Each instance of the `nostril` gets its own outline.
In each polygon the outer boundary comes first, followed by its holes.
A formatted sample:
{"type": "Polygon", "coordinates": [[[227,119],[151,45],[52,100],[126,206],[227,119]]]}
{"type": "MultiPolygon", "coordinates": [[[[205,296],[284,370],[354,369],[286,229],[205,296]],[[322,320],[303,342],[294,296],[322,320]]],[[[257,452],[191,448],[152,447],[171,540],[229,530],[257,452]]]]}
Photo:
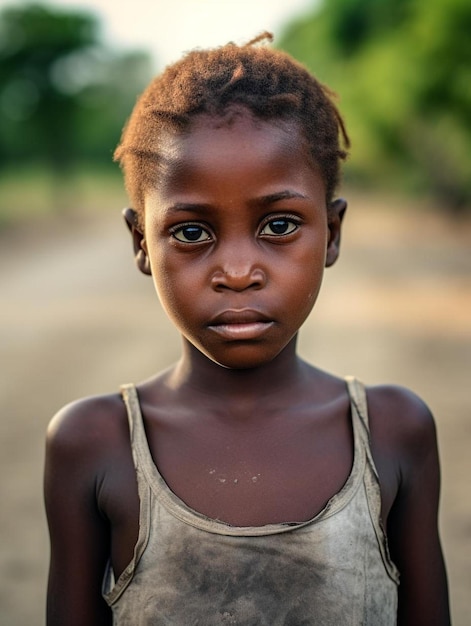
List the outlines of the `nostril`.
{"type": "Polygon", "coordinates": [[[249,284],[250,288],[255,289],[259,289],[263,287],[266,283],[266,277],[263,271],[258,269],[254,271],[253,271],[250,277],[249,284]]]}
{"type": "Polygon", "coordinates": [[[242,291],[248,289],[253,289],[262,288],[266,282],[265,272],[258,268],[246,271],[228,270],[228,269],[215,272],[211,280],[212,287],[215,289],[228,289],[236,291],[242,291]]]}

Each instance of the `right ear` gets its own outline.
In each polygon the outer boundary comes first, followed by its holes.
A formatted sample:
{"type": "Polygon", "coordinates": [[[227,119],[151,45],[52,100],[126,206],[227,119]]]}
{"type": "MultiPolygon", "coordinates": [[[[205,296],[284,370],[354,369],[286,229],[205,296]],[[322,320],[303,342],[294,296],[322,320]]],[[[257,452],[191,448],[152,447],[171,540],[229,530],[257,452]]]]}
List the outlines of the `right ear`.
{"type": "Polygon", "coordinates": [[[139,226],[138,216],[135,210],[130,208],[125,208],[122,213],[126,224],[130,232],[132,237],[135,260],[138,268],[143,274],[151,276],[151,271],[144,234],[139,226]]]}

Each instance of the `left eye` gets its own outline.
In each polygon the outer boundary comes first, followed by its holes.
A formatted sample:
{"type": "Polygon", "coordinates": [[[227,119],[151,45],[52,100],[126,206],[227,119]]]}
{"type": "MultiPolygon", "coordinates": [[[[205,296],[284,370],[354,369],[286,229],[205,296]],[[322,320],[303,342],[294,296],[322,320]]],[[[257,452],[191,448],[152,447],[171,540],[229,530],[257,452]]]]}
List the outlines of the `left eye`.
{"type": "Polygon", "coordinates": [[[298,228],[298,224],[291,219],[281,218],[277,218],[272,220],[271,220],[261,229],[260,234],[262,235],[277,236],[281,236],[289,234],[293,232],[298,228]]]}

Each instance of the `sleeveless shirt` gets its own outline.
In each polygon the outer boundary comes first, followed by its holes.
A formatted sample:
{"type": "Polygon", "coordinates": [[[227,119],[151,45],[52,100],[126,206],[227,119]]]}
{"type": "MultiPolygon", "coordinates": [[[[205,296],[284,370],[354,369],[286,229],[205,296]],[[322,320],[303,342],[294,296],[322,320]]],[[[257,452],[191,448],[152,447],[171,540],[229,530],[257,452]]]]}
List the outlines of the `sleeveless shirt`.
{"type": "Polygon", "coordinates": [[[153,462],[146,437],[137,393],[134,385],[124,385],[121,390],[128,414],[132,452],[136,471],[140,503],[139,534],[132,561],[115,582],[112,567],[108,564],[103,583],[103,595],[113,613],[113,624],[120,626],[223,626],[231,624],[250,626],[391,626],[396,625],[398,572],[389,555],[386,537],[380,521],[381,502],[378,476],[370,449],[366,395],[362,384],[349,376],[347,382],[350,396],[354,446],[354,457],[351,471],[343,487],[312,520],[296,523],[279,523],[256,527],[239,527],[209,518],[190,508],[170,490],[153,462]]]}

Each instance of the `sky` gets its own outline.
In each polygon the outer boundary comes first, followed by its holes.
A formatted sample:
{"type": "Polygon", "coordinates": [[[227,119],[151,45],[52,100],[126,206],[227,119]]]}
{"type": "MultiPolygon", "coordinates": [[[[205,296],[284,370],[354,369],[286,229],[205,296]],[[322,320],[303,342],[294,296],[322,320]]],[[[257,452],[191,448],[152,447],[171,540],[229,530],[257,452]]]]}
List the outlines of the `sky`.
{"type": "MultiPolygon", "coordinates": [[[[90,10],[101,16],[105,41],[117,47],[148,49],[152,54],[156,69],[160,69],[164,66],[180,58],[183,53],[196,47],[209,47],[224,44],[231,40],[240,43],[248,41],[261,32],[268,30],[279,36],[283,25],[291,18],[304,13],[317,4],[317,0],[54,0],[49,0],[48,4],[69,8],[90,10]]],[[[0,9],[7,5],[16,4],[26,4],[21,0],[0,0],[0,9]]]]}

